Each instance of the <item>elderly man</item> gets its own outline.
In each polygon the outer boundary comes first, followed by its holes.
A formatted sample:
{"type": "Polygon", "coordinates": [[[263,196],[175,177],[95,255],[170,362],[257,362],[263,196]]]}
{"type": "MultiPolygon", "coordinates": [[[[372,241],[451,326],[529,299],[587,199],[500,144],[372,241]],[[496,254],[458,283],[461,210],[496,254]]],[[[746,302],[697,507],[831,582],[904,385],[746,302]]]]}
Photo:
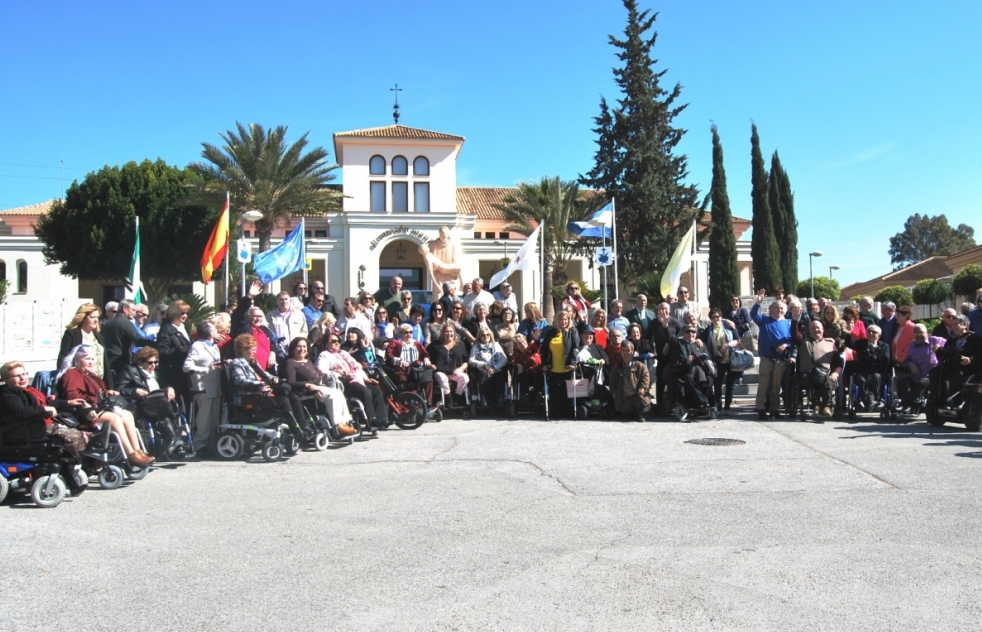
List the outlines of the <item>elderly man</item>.
{"type": "Polygon", "coordinates": [[[760,289],[757,295],[755,304],[751,311],[751,317],[759,329],[759,346],[758,351],[760,356],[758,390],[756,396],[755,407],[761,420],[768,419],[768,401],[771,414],[776,420],[782,418],[779,407],[782,380],[785,364],[792,352],[790,322],[785,319],[786,305],[781,301],[775,301],[770,304],[767,317],[760,314],[761,304],[766,296],[766,289],[760,289]]]}
{"type": "Polygon", "coordinates": [[[310,298],[318,293],[323,295],[324,302],[321,308],[321,312],[331,312],[336,318],[341,316],[340,304],[336,298],[327,292],[323,280],[317,279],[310,284],[310,291],[306,300],[309,305],[310,298]]]}
{"type": "Polygon", "coordinates": [[[929,376],[934,368],[938,365],[937,350],[944,346],[947,341],[942,338],[929,336],[926,326],[917,323],[914,327],[914,340],[908,348],[905,360],[899,366],[907,372],[903,373],[898,372],[896,379],[896,386],[900,410],[908,410],[913,407],[929,384],[929,376]]]}
{"type": "Polygon", "coordinates": [[[835,398],[835,388],[838,382],[842,367],[839,352],[833,339],[824,337],[824,327],[820,321],[812,321],[809,327],[809,338],[802,342],[797,351],[797,374],[804,379],[813,395],[813,403],[817,404],[821,416],[832,417],[835,398]]]}
{"type": "Polygon", "coordinates": [[[855,367],[854,378],[860,392],[859,407],[868,411],[882,406],[883,386],[890,374],[892,358],[890,345],[882,340],[882,332],[878,325],[872,324],[867,331],[868,337],[866,341],[860,340],[855,343],[855,367]]]}
{"type": "Polygon", "coordinates": [[[873,301],[867,297],[861,297],[859,304],[860,319],[868,331],[872,325],[877,325],[879,319],[873,311],[873,301]]]}
{"type": "Polygon", "coordinates": [[[608,331],[619,330],[626,338],[627,328],[631,322],[624,316],[623,301],[616,299],[610,303],[608,317],[608,331]]]}
{"type": "Polygon", "coordinates": [[[896,304],[890,300],[881,304],[881,317],[877,324],[881,328],[884,341],[891,345],[899,327],[896,318],[896,304]]]}
{"type": "Polygon", "coordinates": [[[284,347],[288,347],[292,340],[299,337],[307,338],[308,332],[308,326],[305,316],[301,310],[296,309],[290,295],[284,291],[277,294],[277,308],[269,312],[266,316],[269,326],[281,341],[284,347]]]}
{"type": "Polygon", "coordinates": [[[480,302],[490,309],[490,307],[494,302],[494,297],[491,293],[484,290],[484,283],[482,278],[476,276],[471,283],[471,292],[464,296],[462,300],[466,311],[473,314],[475,303],[480,302]]]}
{"type": "Polygon", "coordinates": [[[511,307],[516,314],[519,314],[517,298],[510,283],[506,281],[499,285],[499,290],[493,293],[494,299],[507,307],[511,307]]]}
{"type": "MultiPolygon", "coordinates": [[[[669,359],[671,377],[680,382],[690,401],[695,401],[702,416],[711,412],[711,404],[715,399],[713,390],[715,374],[711,359],[703,343],[697,339],[697,327],[689,324],[683,326],[681,336],[672,347],[669,359]]],[[[692,311],[685,315],[690,316],[692,311]]]]}
{"type": "Polygon", "coordinates": [[[611,371],[611,394],[613,398],[615,411],[626,417],[633,418],[638,422],[643,422],[645,416],[650,410],[650,376],[644,362],[634,359],[634,347],[630,341],[626,341],[621,344],[620,355],[621,362],[619,366],[611,371]]]}
{"type": "Polygon", "coordinates": [[[641,331],[646,332],[651,322],[655,319],[655,315],[654,311],[647,309],[648,299],[645,294],[638,294],[635,299],[635,307],[627,312],[624,316],[632,323],[637,323],[641,325],[641,331]]]}
{"type": "Polygon", "coordinates": [[[125,299],[119,303],[115,317],[105,323],[102,329],[102,335],[105,342],[105,351],[107,362],[114,375],[131,362],[131,351],[134,346],[156,346],[155,341],[151,341],[139,333],[133,321],[136,309],[136,303],[129,299],[125,299]]]}
{"type": "Polygon", "coordinates": [[[936,325],[931,333],[933,336],[943,338],[947,340],[951,337],[954,325],[954,320],[958,313],[954,308],[948,308],[942,313],[941,322],[936,325]]]}
{"type": "Polygon", "coordinates": [[[350,329],[360,329],[370,343],[373,339],[373,329],[371,321],[357,309],[358,299],[354,297],[344,298],[343,309],[343,315],[337,320],[336,327],[337,329],[346,333],[350,329]]]}
{"type": "Polygon", "coordinates": [[[982,338],[968,329],[969,322],[967,317],[957,313],[954,319],[951,335],[943,347],[935,350],[939,363],[930,373],[931,392],[937,401],[943,396],[945,401],[938,401],[939,406],[948,405],[952,398],[959,394],[966,378],[982,371],[982,338]],[[946,383],[947,387],[941,388],[942,380],[946,383]]]}
{"type": "Polygon", "coordinates": [[[680,286],[677,293],[678,299],[676,302],[672,302],[670,306],[670,315],[681,323],[685,314],[691,307],[689,303],[689,298],[690,294],[687,287],[680,286]]]}
{"type": "Polygon", "coordinates": [[[668,359],[673,345],[681,331],[682,325],[678,320],[670,316],[670,305],[666,302],[662,302],[658,307],[656,318],[651,323],[645,333],[644,337],[650,339],[654,345],[658,361],[656,369],[657,380],[656,385],[657,404],[662,414],[668,414],[674,402],[674,389],[666,389],[665,387],[669,378],[669,364],[668,359]]]}
{"type": "Polygon", "coordinates": [[[388,311],[388,304],[394,302],[398,309],[400,302],[400,294],[403,284],[403,279],[397,275],[390,278],[390,285],[386,288],[379,289],[374,295],[377,305],[384,305],[388,311]]]}

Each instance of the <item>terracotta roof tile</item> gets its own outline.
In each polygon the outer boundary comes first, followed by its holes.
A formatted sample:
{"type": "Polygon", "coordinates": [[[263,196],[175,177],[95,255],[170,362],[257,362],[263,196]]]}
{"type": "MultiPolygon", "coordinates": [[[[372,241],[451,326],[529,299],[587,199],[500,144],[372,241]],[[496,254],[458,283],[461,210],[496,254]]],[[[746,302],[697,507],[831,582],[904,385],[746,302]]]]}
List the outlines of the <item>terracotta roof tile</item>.
{"type": "Polygon", "coordinates": [[[0,211],[0,216],[30,216],[41,215],[49,211],[56,201],[57,200],[50,200],[48,201],[39,203],[0,211]]]}
{"type": "Polygon", "coordinates": [[[946,257],[942,256],[934,256],[902,269],[885,275],[881,277],[884,281],[897,282],[903,282],[910,281],[915,282],[927,279],[934,279],[946,277],[952,275],[953,271],[945,262],[946,257]]]}
{"type": "Polygon", "coordinates": [[[414,139],[455,140],[463,141],[465,137],[400,125],[390,125],[381,127],[369,128],[335,133],[333,137],[362,137],[385,138],[414,139]]]}

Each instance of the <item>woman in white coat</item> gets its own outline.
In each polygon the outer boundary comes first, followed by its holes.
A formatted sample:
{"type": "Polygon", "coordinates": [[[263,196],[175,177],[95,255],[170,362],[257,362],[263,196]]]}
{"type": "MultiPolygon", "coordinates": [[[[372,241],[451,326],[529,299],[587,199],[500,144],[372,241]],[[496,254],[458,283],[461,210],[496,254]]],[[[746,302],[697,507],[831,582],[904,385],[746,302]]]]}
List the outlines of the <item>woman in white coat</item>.
{"type": "Polygon", "coordinates": [[[209,322],[202,322],[197,326],[198,340],[191,345],[188,355],[183,364],[183,371],[190,376],[192,389],[194,393],[196,412],[194,419],[195,430],[193,439],[196,453],[200,454],[211,449],[215,441],[216,431],[221,419],[221,390],[220,373],[221,367],[220,350],[215,341],[216,326],[209,322]]]}

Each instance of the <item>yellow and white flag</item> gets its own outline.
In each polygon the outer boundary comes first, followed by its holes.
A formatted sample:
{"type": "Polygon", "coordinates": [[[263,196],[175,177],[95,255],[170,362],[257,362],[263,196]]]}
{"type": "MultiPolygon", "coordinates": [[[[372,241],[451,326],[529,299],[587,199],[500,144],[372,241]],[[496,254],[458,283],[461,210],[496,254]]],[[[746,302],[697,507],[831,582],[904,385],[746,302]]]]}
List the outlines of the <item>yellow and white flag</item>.
{"type": "Polygon", "coordinates": [[[692,226],[683,237],[670,260],[661,280],[661,296],[673,295],[679,286],[681,275],[690,269],[693,245],[695,241],[696,231],[696,224],[694,221],[692,226]]]}

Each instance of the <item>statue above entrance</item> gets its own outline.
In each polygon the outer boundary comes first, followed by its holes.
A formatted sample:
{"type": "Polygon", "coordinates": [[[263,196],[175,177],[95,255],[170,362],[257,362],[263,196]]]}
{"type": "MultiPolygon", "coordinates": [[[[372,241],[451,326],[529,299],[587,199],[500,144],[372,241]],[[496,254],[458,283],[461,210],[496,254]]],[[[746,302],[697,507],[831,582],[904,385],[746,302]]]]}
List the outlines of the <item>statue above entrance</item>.
{"type": "Polygon", "coordinates": [[[420,246],[419,251],[423,257],[432,283],[434,302],[440,297],[443,283],[450,282],[456,282],[458,289],[463,285],[460,265],[458,264],[456,246],[450,238],[450,230],[444,225],[439,231],[439,238],[431,241],[424,246],[420,246]]]}

